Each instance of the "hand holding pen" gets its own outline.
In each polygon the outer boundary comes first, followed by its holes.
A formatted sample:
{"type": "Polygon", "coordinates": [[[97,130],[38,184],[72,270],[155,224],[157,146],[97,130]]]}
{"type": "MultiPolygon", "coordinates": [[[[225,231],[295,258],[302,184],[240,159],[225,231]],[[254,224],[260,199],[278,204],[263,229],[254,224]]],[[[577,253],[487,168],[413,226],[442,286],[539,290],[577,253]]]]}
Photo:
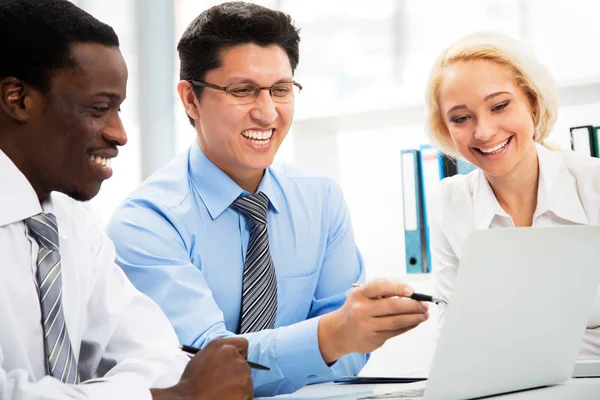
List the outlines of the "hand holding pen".
{"type": "Polygon", "coordinates": [[[189,361],[178,383],[174,386],[164,389],[151,389],[152,400],[187,400],[196,399],[209,400],[234,399],[253,399],[253,385],[251,377],[251,370],[246,360],[247,356],[248,344],[246,339],[239,337],[232,337],[223,339],[214,339],[203,349],[198,351],[189,361]]]}
{"type": "MultiPolygon", "coordinates": [[[[432,302],[437,305],[448,305],[448,304],[445,300],[428,295],[415,292],[414,292],[408,297],[410,298],[419,301],[432,302]]],[[[360,287],[361,285],[355,282],[352,286],[353,288],[360,287]]]]}
{"type": "Polygon", "coordinates": [[[320,351],[326,363],[330,363],[351,352],[368,353],[378,348],[388,339],[403,333],[417,326],[429,317],[427,304],[410,299],[414,292],[413,288],[396,281],[380,279],[362,285],[351,290],[341,308],[321,317],[318,331],[320,351]]]}
{"type": "MultiPolygon", "coordinates": [[[[197,353],[202,350],[195,347],[190,346],[186,345],[180,345],[180,349],[185,352],[191,355],[193,355],[197,353]]],[[[260,364],[247,360],[248,365],[250,368],[267,371],[270,371],[270,368],[260,364]]]]}

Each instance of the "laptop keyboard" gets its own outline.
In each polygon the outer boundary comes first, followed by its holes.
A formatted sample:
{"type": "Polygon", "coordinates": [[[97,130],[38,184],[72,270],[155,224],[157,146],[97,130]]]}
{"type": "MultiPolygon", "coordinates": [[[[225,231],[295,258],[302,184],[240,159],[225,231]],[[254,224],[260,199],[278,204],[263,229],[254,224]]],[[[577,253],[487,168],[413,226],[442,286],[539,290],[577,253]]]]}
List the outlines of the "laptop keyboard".
{"type": "Polygon", "coordinates": [[[424,395],[425,388],[420,388],[418,389],[410,389],[394,392],[378,395],[372,396],[362,397],[356,400],[387,399],[422,399],[424,395]]]}

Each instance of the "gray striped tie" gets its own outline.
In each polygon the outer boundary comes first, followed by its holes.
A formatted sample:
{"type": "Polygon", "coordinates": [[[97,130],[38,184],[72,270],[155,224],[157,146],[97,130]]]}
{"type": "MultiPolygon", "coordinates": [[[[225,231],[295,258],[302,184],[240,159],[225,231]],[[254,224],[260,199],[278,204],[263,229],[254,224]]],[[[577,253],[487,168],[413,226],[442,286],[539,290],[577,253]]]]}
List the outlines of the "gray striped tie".
{"type": "Polygon", "coordinates": [[[236,199],[231,206],[240,211],[248,217],[247,222],[251,229],[244,267],[242,293],[242,312],[240,326],[240,334],[260,331],[264,329],[273,329],[277,310],[277,284],[275,271],[269,250],[267,223],[268,198],[263,192],[236,199]]]}
{"type": "Polygon", "coordinates": [[[39,246],[37,265],[37,280],[36,284],[39,296],[42,314],[42,319],[47,365],[47,373],[66,383],[78,383],[77,362],[73,353],[63,314],[62,303],[62,292],[61,259],[59,251],[59,243],[58,230],[55,215],[41,213],[25,220],[31,236],[35,238],[39,246]]]}

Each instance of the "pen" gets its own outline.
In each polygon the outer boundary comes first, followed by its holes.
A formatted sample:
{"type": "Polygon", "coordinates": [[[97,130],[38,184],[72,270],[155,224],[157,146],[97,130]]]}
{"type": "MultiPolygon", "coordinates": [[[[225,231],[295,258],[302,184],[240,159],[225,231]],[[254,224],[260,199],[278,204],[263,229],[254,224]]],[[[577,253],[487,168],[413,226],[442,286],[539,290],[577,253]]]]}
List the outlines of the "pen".
{"type": "MultiPolygon", "coordinates": [[[[195,354],[199,352],[200,350],[198,348],[186,345],[180,345],[179,348],[183,351],[189,354],[195,354]]],[[[270,371],[270,368],[257,363],[251,361],[247,361],[248,364],[251,368],[260,370],[269,371],[270,371]]]]}
{"type": "MultiPolygon", "coordinates": [[[[410,297],[410,298],[415,300],[420,301],[432,302],[438,305],[441,304],[448,305],[448,303],[444,300],[428,295],[415,292],[413,292],[413,293],[410,297]]],[[[352,287],[359,287],[360,285],[361,284],[355,283],[353,283],[352,287]]]]}

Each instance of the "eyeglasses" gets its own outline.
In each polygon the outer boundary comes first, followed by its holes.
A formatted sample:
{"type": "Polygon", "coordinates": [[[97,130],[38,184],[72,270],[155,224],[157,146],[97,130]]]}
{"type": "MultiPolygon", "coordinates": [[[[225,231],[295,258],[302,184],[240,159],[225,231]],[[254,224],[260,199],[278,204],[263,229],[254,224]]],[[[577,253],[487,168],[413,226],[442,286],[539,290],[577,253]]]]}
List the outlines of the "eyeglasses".
{"type": "Polygon", "coordinates": [[[247,104],[253,102],[259,95],[261,90],[268,90],[274,102],[281,103],[289,103],[293,101],[296,93],[298,93],[302,90],[303,86],[297,82],[283,82],[277,83],[270,87],[261,87],[256,84],[248,82],[234,83],[224,87],[201,81],[189,80],[192,85],[200,87],[205,87],[225,92],[227,95],[231,95],[240,104],[247,104]]]}

